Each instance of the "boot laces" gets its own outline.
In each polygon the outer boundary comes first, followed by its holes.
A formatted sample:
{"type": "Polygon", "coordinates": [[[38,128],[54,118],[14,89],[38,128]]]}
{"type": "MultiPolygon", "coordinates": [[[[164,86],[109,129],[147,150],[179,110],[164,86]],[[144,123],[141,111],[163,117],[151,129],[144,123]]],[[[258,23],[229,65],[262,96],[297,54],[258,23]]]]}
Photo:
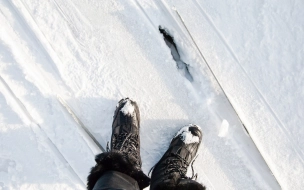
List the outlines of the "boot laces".
{"type": "MultiPolygon", "coordinates": [[[[197,173],[194,172],[193,164],[196,159],[198,155],[194,158],[191,164],[192,174],[191,178],[186,176],[187,170],[187,169],[189,165],[186,160],[179,155],[177,154],[171,153],[171,155],[170,157],[166,159],[166,164],[165,175],[168,175],[174,172],[175,172],[179,173],[180,177],[186,179],[197,179],[197,173]]],[[[150,170],[148,175],[150,176],[150,175],[152,171],[155,167],[157,165],[154,165],[150,170]]]]}
{"type": "MultiPolygon", "coordinates": [[[[119,134],[114,134],[114,138],[112,146],[112,149],[117,150],[123,152],[125,156],[130,155],[132,155],[137,160],[137,165],[140,165],[138,151],[139,145],[138,138],[139,138],[137,134],[127,133],[121,133],[119,134]]],[[[107,143],[107,149],[108,153],[110,151],[109,147],[109,143],[107,143]]]]}
{"type": "Polygon", "coordinates": [[[180,174],[181,178],[187,178],[186,175],[188,164],[185,159],[176,154],[172,154],[172,157],[168,158],[166,161],[166,166],[165,175],[168,174],[170,174],[176,172],[180,174]]]}

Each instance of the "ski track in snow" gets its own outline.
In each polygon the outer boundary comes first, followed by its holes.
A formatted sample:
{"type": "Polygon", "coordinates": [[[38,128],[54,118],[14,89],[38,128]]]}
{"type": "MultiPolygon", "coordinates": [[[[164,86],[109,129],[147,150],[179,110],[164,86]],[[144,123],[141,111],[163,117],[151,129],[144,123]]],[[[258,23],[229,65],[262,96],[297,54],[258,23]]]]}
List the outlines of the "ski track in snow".
{"type": "MultiPolygon", "coordinates": [[[[268,180],[269,180],[273,177],[270,176],[268,176],[268,180]]],[[[274,180],[274,186],[276,186],[276,182],[274,180]]],[[[261,173],[265,173],[266,172],[266,173],[270,171],[268,171],[265,171],[261,173]]],[[[194,88],[198,89],[201,87],[196,87],[194,88]]],[[[256,158],[254,159],[252,160],[254,160],[258,159],[256,158]]],[[[230,112],[233,112],[231,109],[230,112]]],[[[190,41],[189,38],[188,41],[190,41]]],[[[265,167],[264,165],[263,167],[265,167]]],[[[167,7],[167,9],[168,9],[168,8],[167,7]]],[[[173,20],[173,22],[174,22],[174,21],[173,20]]],[[[170,24],[171,24],[171,23],[170,22],[170,24]]],[[[182,38],[183,38],[183,37],[182,36],[182,38]]],[[[185,37],[184,36],[184,38],[185,38],[185,37]]],[[[252,155],[251,154],[251,156],[252,156],[252,155]]],[[[260,162],[260,164],[261,164],[261,163],[260,162]]],[[[267,166],[266,165],[266,167],[267,167],[267,166]]],[[[273,179],[272,178],[272,180],[273,180],[273,179]]]]}
{"type": "MultiPolygon", "coordinates": [[[[273,180],[273,178],[270,176],[266,177],[265,175],[264,177],[268,178],[268,180],[273,180]]],[[[273,184],[274,186],[272,187],[275,187],[276,186],[277,188],[277,184],[275,183],[277,183],[274,179],[273,184]]],[[[201,88],[196,86],[195,89],[197,90],[201,88]]],[[[264,172],[259,172],[262,173],[266,173],[270,171],[262,171],[264,172]]],[[[267,168],[267,166],[265,165],[262,166],[267,168]]],[[[252,159],[255,160],[260,158],[254,158],[256,159],[252,159]]],[[[233,110],[230,110],[230,112],[233,112],[233,110]]],[[[252,157],[253,156],[251,155],[248,157],[252,157]]],[[[252,150],[251,149],[251,153],[252,155],[252,150]]],[[[174,21],[175,20],[171,21],[174,22],[174,21]]],[[[188,41],[190,41],[189,38],[188,41]]],[[[184,38],[186,38],[185,36],[184,38]]],[[[221,115],[220,117],[222,117],[221,115]]],[[[239,122],[238,124],[240,124],[239,122]]],[[[235,136],[234,138],[236,138],[235,136]]]]}
{"type": "MultiPolygon", "coordinates": [[[[22,55],[20,47],[10,50],[10,43],[14,40],[4,39],[5,33],[1,34],[1,49],[7,51],[3,60],[7,63],[3,68],[3,74],[9,83],[7,83],[1,76],[1,81],[4,88],[8,92],[6,98],[8,102],[11,97],[16,102],[12,104],[17,106],[21,110],[19,114],[21,118],[25,119],[25,124],[31,126],[37,135],[39,140],[47,150],[59,158],[54,158],[54,160],[59,159],[64,167],[61,168],[62,171],[67,170],[69,174],[65,176],[71,176],[75,184],[71,189],[81,189],[85,187],[87,172],[90,168],[83,168],[82,165],[93,164],[93,162],[87,158],[94,155],[91,150],[86,148],[81,137],[75,133],[77,131],[70,120],[63,113],[60,109],[59,105],[54,98],[45,97],[45,95],[50,93],[54,89],[53,94],[57,90],[63,90],[59,84],[51,85],[50,80],[61,82],[57,79],[50,78],[53,76],[57,77],[57,72],[52,72],[52,76],[48,78],[49,72],[43,72],[44,69],[39,68],[32,57],[23,56],[21,61],[14,54],[22,55]],[[68,128],[73,129],[68,133],[73,134],[73,139],[69,139],[60,135],[65,133],[68,128]],[[87,154],[81,159],[77,159],[73,158],[77,153],[73,151],[83,152],[87,154]],[[13,91],[16,91],[19,98],[15,96],[13,91]],[[79,148],[75,149],[74,146],[78,143],[79,148]],[[55,118],[59,120],[57,122],[53,120],[55,118]],[[62,126],[61,129],[54,126],[62,126]],[[64,117],[57,117],[58,114],[64,117]],[[54,118],[47,118],[48,115],[54,118]],[[16,63],[20,64],[19,67],[16,63]],[[55,91],[54,87],[57,87],[55,91]],[[23,61],[28,61],[27,63],[23,61]]],[[[5,17],[11,19],[17,18],[16,20],[21,22],[15,24],[16,29],[10,34],[15,40],[19,40],[20,35],[12,35],[15,33],[26,34],[22,37],[26,40],[22,42],[18,46],[26,47],[22,44],[26,44],[30,47],[37,48],[38,54],[34,54],[41,63],[48,63],[52,62],[48,52],[44,49],[42,45],[30,28],[20,16],[20,15],[12,3],[8,2],[1,9],[2,17],[3,20],[3,14],[7,14],[6,10],[2,11],[6,8],[11,11],[12,15],[5,17]]],[[[61,185],[57,184],[58,188],[66,188],[65,185],[61,185]]],[[[47,186],[43,188],[53,189],[53,186],[47,186]]],[[[47,67],[46,71],[55,71],[47,67]]],[[[24,48],[29,54],[34,52],[29,52],[28,49],[24,48]]]]}
{"type": "Polygon", "coordinates": [[[241,65],[239,60],[233,50],[229,45],[219,30],[215,25],[210,18],[203,9],[201,5],[195,0],[194,2],[200,9],[203,14],[209,22],[211,26],[212,26],[231,54],[242,71],[246,76],[246,80],[248,80],[250,84],[251,83],[258,94],[258,96],[260,96],[263,102],[267,107],[271,113],[275,118],[279,124],[280,128],[281,128],[282,132],[288,135],[288,141],[289,139],[293,146],[299,157],[302,161],[304,163],[303,159],[301,158],[304,158],[304,155],[302,149],[299,147],[300,146],[293,141],[293,137],[290,134],[288,129],[279,118],[266,99],[252,79],[249,76],[247,72],[243,66],[241,65]]]}
{"type": "Polygon", "coordinates": [[[4,189],[57,189],[61,188],[68,189],[83,189],[83,185],[78,185],[73,182],[78,181],[78,177],[74,175],[73,171],[69,171],[69,167],[61,157],[60,159],[57,155],[53,155],[53,150],[48,145],[42,133],[34,129],[36,127],[26,125],[21,121],[16,112],[14,103],[7,105],[5,100],[1,92],[0,99],[1,110],[6,112],[5,114],[1,114],[0,118],[1,132],[2,136],[0,142],[1,149],[0,152],[0,180],[1,178],[0,187],[4,189]],[[32,169],[40,166],[39,170],[34,170],[32,169]],[[53,167],[48,167],[51,163],[53,167]]]}
{"type": "MultiPolygon", "coordinates": [[[[183,126],[189,123],[194,123],[202,127],[203,140],[198,157],[193,165],[198,173],[198,181],[206,185],[208,189],[275,189],[293,187],[300,187],[300,183],[290,171],[280,173],[280,169],[286,168],[288,162],[278,166],[278,156],[272,152],[268,153],[269,147],[260,143],[266,142],[265,131],[249,128],[250,133],[262,153],[263,158],[246,133],[234,112],[210,74],[192,43],[185,29],[172,8],[174,5],[180,11],[200,47],[211,50],[206,54],[207,60],[213,61],[216,74],[225,73],[229,76],[234,72],[240,71],[237,76],[242,75],[243,84],[248,84],[248,90],[265,108],[256,107],[258,111],[264,111],[270,119],[278,123],[277,127],[287,134],[286,152],[291,153],[293,149],[302,163],[294,163],[293,167],[303,165],[303,153],[300,145],[298,145],[265,96],[238,58],[239,54],[218,25],[218,17],[209,15],[215,9],[205,9],[202,2],[196,0],[187,2],[165,0],[147,1],[112,1],[100,2],[80,0],[72,1],[0,0],[0,21],[3,28],[0,32],[0,109],[0,130],[5,139],[0,144],[4,149],[0,151],[0,187],[18,189],[83,189],[89,169],[94,165],[94,156],[97,152],[89,143],[88,136],[79,127],[80,123],[86,126],[104,147],[110,138],[112,118],[116,103],[122,98],[129,97],[138,102],[141,113],[141,154],[145,174],[154,165],[166,150],[175,133],[183,126]],[[10,144],[5,140],[13,137],[9,132],[16,128],[29,128],[33,131],[20,134],[20,140],[30,142],[26,149],[42,160],[38,166],[30,166],[17,156],[28,155],[19,150],[15,152],[9,151],[10,144]],[[170,52],[158,30],[159,25],[166,27],[173,36],[182,60],[189,64],[189,71],[193,77],[193,82],[189,82],[181,71],[177,69],[170,52]],[[53,167],[42,177],[53,176],[49,183],[35,177],[32,172],[42,173],[41,167],[53,167]],[[73,111],[79,121],[74,121],[65,105],[60,104],[57,97],[62,98],[73,111]],[[232,66],[221,65],[217,56],[223,56],[232,66]],[[263,159],[272,168],[273,176],[263,159]],[[16,120],[16,126],[9,120],[16,120]],[[219,44],[213,45],[212,40],[219,44]],[[190,9],[192,14],[186,14],[190,9]],[[227,73],[227,68],[233,68],[227,73]],[[206,24],[203,28],[200,23],[206,24]],[[284,179],[288,175],[292,176],[284,179]]],[[[248,110],[235,106],[245,124],[251,126],[256,113],[251,117],[248,110]]],[[[231,83],[228,79],[224,89],[228,91],[228,97],[238,97],[231,87],[231,83]]],[[[241,98],[233,98],[232,105],[242,105],[245,100],[241,98]]],[[[220,82],[228,78],[221,76],[220,82]]],[[[301,168],[297,168],[297,173],[301,172],[301,168]]],[[[264,120],[269,124],[265,115],[264,120]]]]}
{"type": "MultiPolygon", "coordinates": [[[[220,53],[223,58],[220,62],[207,54],[214,66],[213,67],[224,85],[224,88],[232,100],[237,109],[241,114],[244,122],[249,130],[259,149],[274,173],[274,174],[283,188],[292,189],[296,189],[300,188],[302,183],[299,176],[303,174],[303,155],[301,145],[299,142],[300,137],[303,132],[300,128],[297,129],[298,133],[291,134],[290,130],[296,127],[290,126],[287,127],[277,115],[279,112],[282,116],[282,110],[277,109],[278,113],[273,110],[274,105],[270,106],[269,101],[269,96],[266,100],[265,96],[253,81],[245,69],[240,63],[240,62],[232,48],[227,42],[219,30],[204,11],[200,10],[198,14],[202,14],[206,19],[207,23],[201,20],[200,26],[193,24],[193,20],[187,19],[187,21],[195,32],[206,29],[206,25],[206,24],[211,26],[207,28],[209,30],[213,28],[215,33],[223,43],[228,51],[231,55],[234,61],[230,61],[231,59],[225,55],[224,48],[216,48],[216,55],[220,53]],[[292,165],[297,168],[296,172],[289,167],[292,165]],[[258,128],[263,125],[262,130],[258,128]],[[231,83],[234,79],[235,84],[231,83]],[[230,64],[222,64],[226,62],[230,64]],[[241,83],[237,82],[241,79],[241,83]],[[250,118],[250,120],[248,116],[254,116],[250,118]],[[270,136],[266,134],[274,134],[270,136]],[[288,158],[284,156],[288,154],[288,158]]],[[[211,53],[213,51],[212,47],[217,43],[216,37],[211,37],[215,42],[210,43],[210,40],[202,39],[202,35],[199,34],[194,37],[200,37],[199,42],[205,41],[209,43],[202,44],[198,44],[202,47],[207,49],[206,44],[211,44],[208,49],[211,53]]],[[[293,117],[294,120],[288,121],[297,121],[301,123],[301,117],[293,117]]],[[[208,7],[208,11],[214,14],[212,7],[208,7]]],[[[194,10],[191,6],[184,8],[186,9],[194,11],[194,10]]],[[[286,102],[277,102],[277,105],[284,104],[286,102]]],[[[265,91],[265,87],[259,85],[261,89],[265,91]]],[[[296,116],[298,114],[297,110],[293,110],[296,116]]],[[[271,92],[269,85],[266,91],[271,92]]],[[[277,13],[278,18],[281,16],[279,11],[277,13]]],[[[207,30],[208,35],[212,33],[207,30]]],[[[297,99],[301,104],[301,99],[297,99]]],[[[268,42],[272,45],[273,41],[268,42]]],[[[259,76],[259,74],[250,76],[259,76]]],[[[282,74],[285,72],[282,69],[282,74]]],[[[195,7],[202,7],[197,5],[195,7]]],[[[268,59],[264,62],[267,63],[268,59]]]]}
{"type": "Polygon", "coordinates": [[[38,138],[43,140],[38,140],[43,143],[45,148],[51,149],[54,153],[56,155],[57,155],[63,164],[67,165],[67,168],[74,178],[76,175],[76,180],[81,183],[82,182],[79,176],[78,175],[71,166],[66,159],[58,149],[56,145],[45,133],[39,124],[36,123],[31,115],[26,108],[22,103],[14,94],[8,85],[3,79],[0,75],[0,79],[1,87],[3,88],[0,88],[2,93],[7,97],[7,102],[12,102],[10,103],[12,107],[17,107],[14,109],[19,110],[18,113],[24,117],[22,118],[26,120],[24,121],[29,124],[32,128],[38,138]],[[11,99],[11,100],[8,99],[12,98],[11,99]]]}

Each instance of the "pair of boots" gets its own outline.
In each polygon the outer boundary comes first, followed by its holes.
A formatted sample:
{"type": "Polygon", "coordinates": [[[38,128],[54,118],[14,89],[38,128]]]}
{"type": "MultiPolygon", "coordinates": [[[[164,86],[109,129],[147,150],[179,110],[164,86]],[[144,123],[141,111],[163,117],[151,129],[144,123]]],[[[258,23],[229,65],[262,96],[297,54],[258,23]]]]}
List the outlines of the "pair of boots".
{"type": "MultiPolygon", "coordinates": [[[[120,100],[115,111],[112,126],[111,149],[104,153],[97,155],[95,159],[96,165],[92,168],[88,178],[87,186],[89,190],[96,189],[121,189],[119,188],[104,187],[102,188],[96,188],[96,183],[102,183],[105,181],[111,181],[114,175],[118,180],[111,183],[121,183],[118,181],[126,181],[131,182],[132,189],[143,189],[150,185],[150,190],[160,190],[164,189],[169,190],[173,189],[184,190],[202,190],[206,187],[187,177],[186,176],[187,168],[194,158],[196,154],[202,138],[202,133],[199,127],[195,125],[191,125],[183,127],[172,140],[168,149],[158,163],[154,167],[152,174],[151,179],[142,172],[141,166],[139,130],[140,126],[140,116],[138,107],[136,103],[128,98],[120,100]],[[132,180],[136,184],[132,186],[132,180]]],[[[131,189],[129,186],[122,189],[131,189]]]]}

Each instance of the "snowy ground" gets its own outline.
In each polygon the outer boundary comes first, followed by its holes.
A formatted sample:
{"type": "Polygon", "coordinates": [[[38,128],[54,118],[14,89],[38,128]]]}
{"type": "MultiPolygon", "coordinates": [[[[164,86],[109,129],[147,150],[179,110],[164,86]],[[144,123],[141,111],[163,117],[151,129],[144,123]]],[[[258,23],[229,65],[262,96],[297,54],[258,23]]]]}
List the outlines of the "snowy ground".
{"type": "Polygon", "coordinates": [[[181,127],[189,123],[194,123],[202,127],[204,135],[199,155],[194,165],[200,182],[206,185],[208,189],[301,189],[304,184],[303,119],[304,93],[302,89],[304,74],[303,64],[304,52],[304,4],[301,0],[287,1],[234,1],[227,2],[206,0],[178,1],[168,0],[117,1],[57,0],[43,1],[35,0],[0,0],[0,136],[0,189],[85,189],[86,177],[98,150],[87,137],[59,100],[63,99],[104,147],[110,138],[112,117],[117,102],[124,97],[129,97],[137,101],[141,112],[141,150],[144,173],[148,172],[166,150],[170,140],[181,127]],[[159,25],[165,26],[175,39],[183,61],[190,65],[189,71],[194,81],[190,81],[184,71],[178,69],[167,46],[158,30],[159,25]],[[216,75],[250,134],[250,139],[235,113],[204,63],[173,7],[177,9],[200,49],[216,75]]]}

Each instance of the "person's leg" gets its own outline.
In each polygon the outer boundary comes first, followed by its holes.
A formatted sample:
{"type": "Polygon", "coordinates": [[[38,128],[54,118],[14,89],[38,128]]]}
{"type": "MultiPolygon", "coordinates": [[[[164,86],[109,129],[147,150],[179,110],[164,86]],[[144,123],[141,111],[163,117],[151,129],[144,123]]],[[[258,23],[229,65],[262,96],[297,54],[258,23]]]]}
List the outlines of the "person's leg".
{"type": "Polygon", "coordinates": [[[183,127],[172,140],[168,149],[160,160],[155,166],[152,173],[150,190],[203,190],[206,188],[197,182],[185,176],[189,165],[194,158],[196,154],[202,139],[202,133],[199,127],[191,124],[191,125],[183,127]]]}
{"type": "MultiPolygon", "coordinates": [[[[95,160],[97,164],[92,168],[88,178],[87,189],[92,190],[98,181],[98,185],[105,181],[103,178],[108,171],[114,171],[119,172],[125,174],[131,178],[123,178],[133,184],[132,179],[136,181],[138,185],[139,189],[143,189],[149,185],[150,181],[149,177],[146,176],[141,169],[140,146],[139,132],[140,126],[140,116],[138,107],[137,103],[127,98],[119,101],[118,105],[115,111],[113,119],[112,127],[111,148],[109,152],[105,152],[100,154],[96,156],[95,160]]],[[[116,180],[117,175],[106,174],[110,175],[111,179],[116,180]]]]}

